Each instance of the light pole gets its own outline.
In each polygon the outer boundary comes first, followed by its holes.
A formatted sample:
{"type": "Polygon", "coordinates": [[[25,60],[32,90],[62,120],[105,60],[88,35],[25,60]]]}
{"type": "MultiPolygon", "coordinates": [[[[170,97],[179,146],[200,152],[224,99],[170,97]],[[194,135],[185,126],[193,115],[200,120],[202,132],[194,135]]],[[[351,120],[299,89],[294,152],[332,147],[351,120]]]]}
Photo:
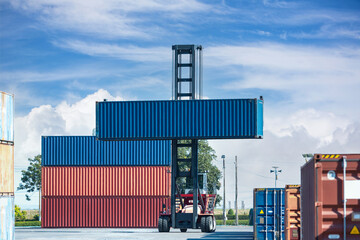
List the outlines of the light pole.
{"type": "Polygon", "coordinates": [[[226,209],[225,194],[225,155],[222,155],[221,157],[223,160],[223,225],[226,225],[226,209]]]}
{"type": "Polygon", "coordinates": [[[277,169],[280,167],[275,166],[271,167],[275,170],[270,170],[270,173],[273,173],[274,171],[275,175],[275,189],[277,185],[276,185],[278,178],[278,173],[280,173],[283,171],[281,169],[277,169]]]}
{"type": "Polygon", "coordinates": [[[238,223],[238,188],[237,184],[238,180],[237,175],[237,166],[238,168],[237,161],[237,156],[235,156],[235,208],[236,220],[236,224],[235,224],[237,227],[238,223]]]}

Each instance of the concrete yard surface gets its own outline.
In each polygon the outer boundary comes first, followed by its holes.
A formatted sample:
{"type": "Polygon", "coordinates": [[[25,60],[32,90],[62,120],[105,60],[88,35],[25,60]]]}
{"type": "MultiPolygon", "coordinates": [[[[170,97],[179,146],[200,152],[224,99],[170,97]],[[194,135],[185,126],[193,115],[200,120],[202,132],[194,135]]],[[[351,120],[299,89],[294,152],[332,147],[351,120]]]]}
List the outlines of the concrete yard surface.
{"type": "Polygon", "coordinates": [[[157,229],[136,229],[126,228],[128,229],[120,228],[70,228],[44,229],[37,227],[16,227],[15,232],[15,239],[19,240],[48,239],[90,239],[103,240],[107,239],[130,240],[142,240],[146,239],[159,240],[195,240],[199,239],[208,240],[252,240],[253,236],[252,227],[246,226],[218,226],[216,232],[212,233],[202,233],[199,228],[198,230],[189,229],[186,233],[182,233],[179,229],[173,229],[168,233],[159,233],[157,229]]]}

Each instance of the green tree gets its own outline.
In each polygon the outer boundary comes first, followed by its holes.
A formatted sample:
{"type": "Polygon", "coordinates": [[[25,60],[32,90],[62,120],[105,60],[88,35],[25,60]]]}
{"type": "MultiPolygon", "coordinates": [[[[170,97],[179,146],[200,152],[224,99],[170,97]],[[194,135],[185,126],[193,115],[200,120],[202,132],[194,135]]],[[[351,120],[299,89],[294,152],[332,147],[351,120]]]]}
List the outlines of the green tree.
{"type": "Polygon", "coordinates": [[[26,218],[26,211],[21,210],[21,208],[17,205],[15,205],[15,220],[18,221],[24,221],[26,218]]]}
{"type": "MultiPolygon", "coordinates": [[[[27,170],[21,170],[22,174],[21,181],[22,181],[19,185],[18,190],[25,190],[30,193],[38,190],[40,195],[41,185],[41,155],[36,155],[33,160],[29,158],[30,166],[28,166],[27,170]]],[[[26,193],[26,198],[29,202],[31,200],[30,196],[26,193]]]]}
{"type": "MultiPolygon", "coordinates": [[[[214,193],[219,190],[221,185],[220,180],[222,175],[219,169],[212,163],[217,157],[214,149],[209,145],[207,140],[199,140],[198,153],[198,172],[201,173],[207,172],[207,187],[209,193],[214,193]]],[[[179,158],[188,158],[191,156],[191,152],[190,148],[183,147],[179,149],[179,158]]],[[[183,162],[179,164],[180,172],[190,168],[190,163],[183,162]]],[[[222,197],[217,194],[216,204],[220,203],[222,197]]],[[[186,178],[187,185],[191,186],[191,178],[186,178]]],[[[181,183],[183,180],[179,179],[177,183],[181,183]]],[[[184,140],[183,143],[187,143],[190,141],[184,140]]]]}

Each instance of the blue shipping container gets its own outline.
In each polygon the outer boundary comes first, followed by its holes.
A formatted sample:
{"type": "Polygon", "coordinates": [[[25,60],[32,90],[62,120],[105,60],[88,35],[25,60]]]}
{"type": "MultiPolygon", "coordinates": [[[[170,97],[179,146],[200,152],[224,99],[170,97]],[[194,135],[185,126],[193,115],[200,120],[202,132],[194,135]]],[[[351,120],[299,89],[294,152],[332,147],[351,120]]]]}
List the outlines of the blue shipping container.
{"type": "Polygon", "coordinates": [[[8,195],[0,195],[0,239],[12,240],[14,239],[15,221],[14,200],[14,196],[8,195]]]}
{"type": "Polygon", "coordinates": [[[93,136],[42,136],[42,166],[169,166],[171,157],[171,141],[99,141],[93,136]]]}
{"type": "Polygon", "coordinates": [[[222,100],[194,100],[162,101],[140,101],[96,102],[96,133],[99,140],[145,140],[168,139],[238,139],[261,138],[263,134],[263,100],[251,99],[226,99],[222,100]]]}
{"type": "Polygon", "coordinates": [[[0,140],[3,141],[13,142],[14,140],[14,96],[11,94],[6,93],[0,91],[0,140]]]}
{"type": "Polygon", "coordinates": [[[285,188],[254,188],[254,206],[253,210],[254,234],[254,240],[278,239],[285,240],[285,235],[284,227],[285,220],[284,213],[285,215],[285,188]]]}

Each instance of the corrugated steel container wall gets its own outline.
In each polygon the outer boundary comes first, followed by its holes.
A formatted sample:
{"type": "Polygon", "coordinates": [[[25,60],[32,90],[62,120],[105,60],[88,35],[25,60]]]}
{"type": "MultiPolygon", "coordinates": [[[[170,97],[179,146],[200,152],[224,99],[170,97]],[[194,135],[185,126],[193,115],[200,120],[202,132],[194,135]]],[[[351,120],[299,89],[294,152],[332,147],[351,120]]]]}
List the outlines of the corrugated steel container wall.
{"type": "MultiPolygon", "coordinates": [[[[344,213],[343,204],[344,199],[343,178],[343,156],[347,156],[346,181],[360,181],[360,154],[315,154],[314,157],[301,168],[301,223],[302,239],[316,239],[320,240],[327,239],[344,239],[343,217],[344,213]]],[[[351,240],[360,239],[360,234],[357,233],[360,228],[360,199],[348,199],[346,210],[346,239],[351,240]]],[[[353,190],[359,195],[360,189],[353,189],[353,190]]]]}
{"type": "Polygon", "coordinates": [[[300,214],[300,185],[286,185],[285,188],[285,239],[288,240],[300,240],[301,217],[300,214]]]}
{"type": "Polygon", "coordinates": [[[284,239],[285,237],[284,231],[285,199],[285,188],[254,188],[254,208],[253,212],[254,220],[254,240],[277,239],[284,239]]]}
{"type": "Polygon", "coordinates": [[[133,140],[156,139],[217,139],[258,138],[262,137],[263,123],[263,100],[251,99],[227,99],[225,100],[204,100],[160,101],[139,101],[101,102],[96,102],[96,123],[97,137],[102,140],[133,140]]]}
{"type": "Polygon", "coordinates": [[[170,196],[170,167],[161,167],[147,166],[145,167],[42,167],[42,196],[170,196]]]}
{"type": "Polygon", "coordinates": [[[14,191],[14,145],[2,144],[0,142],[0,193],[13,193],[14,191]]]}
{"type": "Polygon", "coordinates": [[[41,223],[43,228],[66,228],[79,227],[83,228],[87,227],[92,228],[110,228],[114,227],[123,228],[153,228],[157,227],[159,215],[163,204],[170,205],[170,198],[166,197],[42,197],[42,221],[41,223]]]}
{"type": "Polygon", "coordinates": [[[0,195],[0,239],[13,240],[14,238],[15,222],[14,201],[14,196],[6,195],[0,195]]]}
{"type": "Polygon", "coordinates": [[[147,166],[151,165],[156,166],[169,166],[171,157],[171,141],[99,141],[93,136],[42,136],[42,165],[45,166],[147,166]]]}
{"type": "Polygon", "coordinates": [[[6,93],[0,91],[0,140],[13,142],[14,140],[14,96],[11,94],[6,93]]]}

